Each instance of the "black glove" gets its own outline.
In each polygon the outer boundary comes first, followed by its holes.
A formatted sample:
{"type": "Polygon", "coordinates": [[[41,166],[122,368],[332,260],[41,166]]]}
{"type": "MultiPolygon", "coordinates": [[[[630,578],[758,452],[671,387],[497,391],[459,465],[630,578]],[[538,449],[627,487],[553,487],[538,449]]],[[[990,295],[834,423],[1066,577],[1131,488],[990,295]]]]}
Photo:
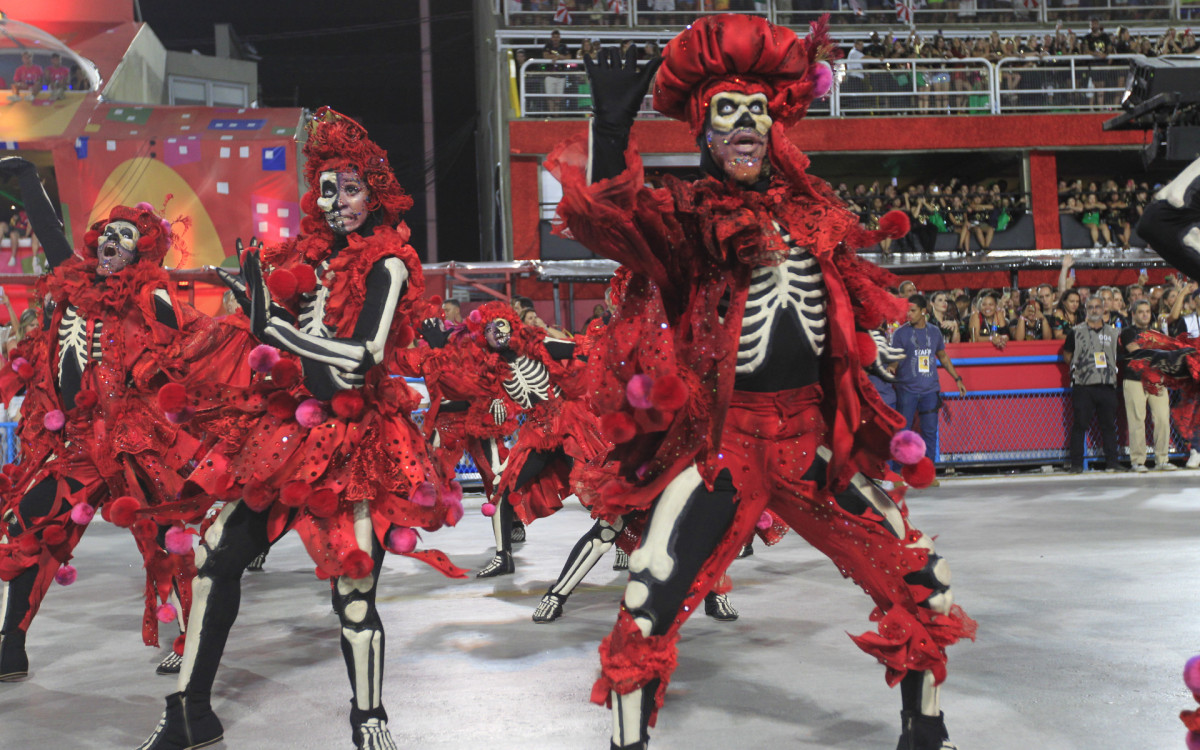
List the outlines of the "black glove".
{"type": "Polygon", "coordinates": [[[583,56],[590,83],[594,118],[592,125],[592,181],[614,177],[625,169],[624,152],[627,147],[629,134],[646,92],[662,60],[661,56],[653,59],[639,69],[637,65],[637,51],[632,47],[628,49],[623,66],[619,50],[610,47],[601,50],[598,61],[593,62],[588,56],[583,56]]]}
{"type": "Polygon", "coordinates": [[[270,320],[269,315],[270,295],[262,275],[259,253],[252,249],[243,255],[241,261],[242,277],[245,282],[246,295],[249,301],[249,307],[247,314],[250,320],[251,330],[254,335],[261,340],[266,327],[270,320]]]}
{"type": "MultiPolygon", "coordinates": [[[[244,312],[249,316],[251,302],[247,292],[245,280],[241,273],[235,274],[230,272],[226,269],[218,267],[214,269],[221,281],[232,291],[237,302],[244,312]]],[[[244,247],[241,239],[237,238],[235,242],[235,257],[239,260],[239,267],[244,254],[244,247]]],[[[249,245],[252,251],[258,251],[261,247],[261,243],[253,236],[249,245]]]]}
{"type": "Polygon", "coordinates": [[[421,326],[421,335],[431,348],[443,348],[448,341],[449,333],[443,328],[443,321],[437,317],[424,320],[421,326]]]}

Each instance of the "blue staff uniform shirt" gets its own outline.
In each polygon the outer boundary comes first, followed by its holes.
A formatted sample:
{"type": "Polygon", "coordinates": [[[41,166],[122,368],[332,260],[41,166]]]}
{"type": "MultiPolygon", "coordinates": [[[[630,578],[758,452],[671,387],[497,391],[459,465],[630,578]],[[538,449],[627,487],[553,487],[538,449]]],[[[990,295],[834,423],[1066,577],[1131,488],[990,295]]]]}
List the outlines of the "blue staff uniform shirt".
{"type": "Polygon", "coordinates": [[[910,392],[919,393],[936,392],[940,390],[937,368],[938,364],[937,353],[944,351],[944,339],[939,327],[927,321],[925,327],[918,329],[907,323],[901,326],[893,335],[892,346],[903,350],[906,356],[899,364],[896,375],[897,386],[910,392]]]}

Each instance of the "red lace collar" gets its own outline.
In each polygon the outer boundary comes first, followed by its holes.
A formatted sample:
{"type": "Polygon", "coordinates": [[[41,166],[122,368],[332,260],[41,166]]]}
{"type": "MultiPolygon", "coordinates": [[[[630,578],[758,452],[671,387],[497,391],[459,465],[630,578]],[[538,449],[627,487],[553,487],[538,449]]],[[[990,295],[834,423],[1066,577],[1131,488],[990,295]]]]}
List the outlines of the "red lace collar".
{"type": "Polygon", "coordinates": [[[95,274],[97,263],[95,259],[86,260],[77,256],[62,263],[38,282],[40,295],[49,294],[59,308],[65,303],[74,306],[84,318],[93,318],[108,314],[120,317],[137,305],[145,309],[153,290],[167,286],[168,274],[160,265],[153,263],[137,263],[109,277],[100,277],[95,274]]]}

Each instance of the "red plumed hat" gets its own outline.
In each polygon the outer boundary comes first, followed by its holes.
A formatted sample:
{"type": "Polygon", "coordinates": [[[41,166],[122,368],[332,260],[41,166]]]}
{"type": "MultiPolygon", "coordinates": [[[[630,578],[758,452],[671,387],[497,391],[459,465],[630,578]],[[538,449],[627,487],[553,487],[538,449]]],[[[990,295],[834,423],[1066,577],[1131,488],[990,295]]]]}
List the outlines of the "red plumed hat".
{"type": "Polygon", "coordinates": [[[379,212],[380,224],[395,227],[402,215],[412,208],[413,202],[398,182],[390,166],[386,152],[367,137],[367,132],[362,125],[326,106],[316,112],[309,126],[309,135],[302,151],[306,157],[305,176],[310,193],[302,204],[311,217],[323,221],[323,217],[315,202],[315,197],[319,195],[319,175],[326,171],[355,170],[370,190],[369,210],[379,212]]]}
{"type": "Polygon", "coordinates": [[[827,15],[813,23],[808,37],[802,40],[790,29],[772,24],[762,17],[732,14],[720,14],[699,18],[668,43],[662,54],[663,62],[655,79],[653,103],[655,109],[667,116],[687,123],[694,136],[703,129],[710,100],[715,94],[728,90],[766,94],[772,119],[787,127],[804,117],[813,99],[823,93],[828,84],[828,71],[819,71],[823,61],[833,59],[836,53],[827,31],[827,15]]]}
{"type": "Polygon", "coordinates": [[[151,204],[143,202],[131,207],[118,205],[112,208],[107,218],[93,223],[84,238],[84,256],[96,259],[100,235],[105,226],[114,221],[127,221],[137,226],[140,235],[137,245],[137,258],[135,262],[144,262],[156,265],[161,264],[168,250],[177,237],[173,231],[171,222],[162,218],[151,204]]]}

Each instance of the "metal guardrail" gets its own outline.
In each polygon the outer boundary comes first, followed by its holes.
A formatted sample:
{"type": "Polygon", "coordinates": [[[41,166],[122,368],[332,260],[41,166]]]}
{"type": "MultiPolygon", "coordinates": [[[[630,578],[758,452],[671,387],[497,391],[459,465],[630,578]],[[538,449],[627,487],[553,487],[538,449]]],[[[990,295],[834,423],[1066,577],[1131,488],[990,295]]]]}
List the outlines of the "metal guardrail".
{"type": "Polygon", "coordinates": [[[602,4],[591,0],[569,0],[564,18],[556,0],[501,0],[500,6],[505,25],[514,27],[564,25],[580,26],[633,28],[642,27],[683,26],[700,16],[729,11],[764,16],[774,23],[803,26],[826,14],[830,15],[832,24],[849,25],[862,23],[895,25],[904,27],[960,25],[1083,22],[1094,16],[1102,17],[1107,24],[1123,24],[1151,21],[1176,21],[1200,18],[1200,4],[1194,0],[910,0],[899,5],[889,0],[711,0],[606,0],[602,4]]]}
{"type": "MultiPolygon", "coordinates": [[[[837,60],[835,82],[829,96],[813,103],[808,116],[983,114],[1001,114],[1017,112],[1083,112],[1117,110],[1125,90],[1129,62],[1139,55],[1113,55],[1099,59],[1089,56],[1062,56],[1041,58],[1007,57],[994,62],[980,57],[952,59],[906,58],[837,60]]],[[[582,60],[554,62],[535,59],[525,61],[518,72],[519,99],[524,117],[587,117],[591,111],[590,87],[582,60]]],[[[649,94],[642,102],[639,118],[657,118],[649,94]]]]}

